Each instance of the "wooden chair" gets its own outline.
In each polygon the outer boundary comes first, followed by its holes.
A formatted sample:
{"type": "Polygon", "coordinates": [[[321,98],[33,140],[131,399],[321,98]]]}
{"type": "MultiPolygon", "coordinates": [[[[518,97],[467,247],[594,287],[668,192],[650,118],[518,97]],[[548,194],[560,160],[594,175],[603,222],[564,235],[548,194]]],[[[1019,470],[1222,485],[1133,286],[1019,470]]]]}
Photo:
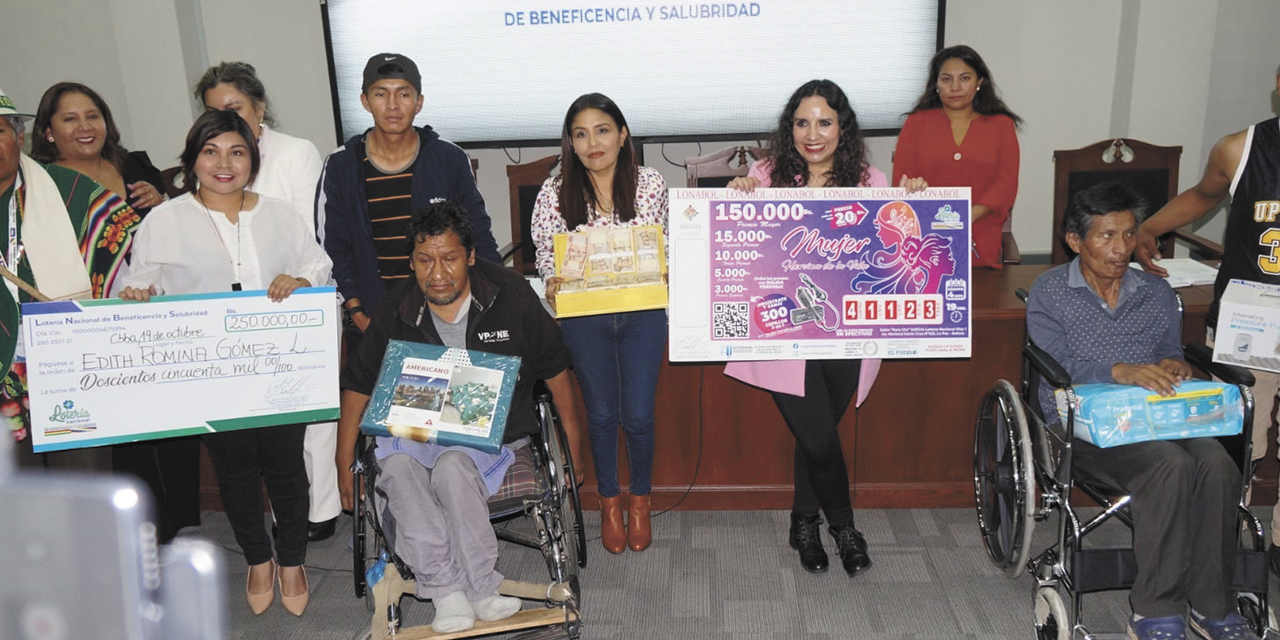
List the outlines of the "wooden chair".
{"type": "Polygon", "coordinates": [[[534,205],[541,187],[558,163],[561,156],[557,154],[528,163],[507,166],[509,191],[512,243],[502,249],[503,258],[511,257],[513,270],[525,275],[537,275],[536,262],[536,252],[531,235],[531,221],[534,205]]]}
{"type": "Polygon", "coordinates": [[[1003,223],[1002,230],[1002,240],[1001,253],[1002,263],[1006,265],[1014,265],[1021,264],[1021,256],[1017,241],[1012,232],[1012,210],[1010,210],[1010,214],[1003,223]]]}
{"type": "MultiPolygon", "coordinates": [[[[1055,171],[1054,192],[1052,262],[1058,264],[1070,260],[1072,256],[1060,229],[1066,206],[1076,192],[1107,181],[1120,181],[1135,189],[1147,200],[1150,212],[1154,213],[1177,194],[1179,166],[1182,146],[1157,146],[1136,140],[1118,138],[1113,140],[1104,140],[1075,150],[1058,150],[1054,152],[1055,171]]],[[[1161,239],[1163,257],[1173,257],[1173,242],[1169,236],[1161,239]]],[[[1195,236],[1176,232],[1168,235],[1186,236],[1189,241],[1195,236]]]]}
{"type": "Polygon", "coordinates": [[[171,198],[175,198],[185,193],[185,189],[180,183],[182,176],[182,166],[173,166],[160,171],[166,197],[171,198]]]}
{"type": "Polygon", "coordinates": [[[685,162],[686,166],[687,186],[691,188],[724,188],[733,178],[747,175],[750,168],[749,159],[756,160],[764,157],[764,151],[759,147],[738,146],[723,149],[707,155],[686,158],[685,162]]]}

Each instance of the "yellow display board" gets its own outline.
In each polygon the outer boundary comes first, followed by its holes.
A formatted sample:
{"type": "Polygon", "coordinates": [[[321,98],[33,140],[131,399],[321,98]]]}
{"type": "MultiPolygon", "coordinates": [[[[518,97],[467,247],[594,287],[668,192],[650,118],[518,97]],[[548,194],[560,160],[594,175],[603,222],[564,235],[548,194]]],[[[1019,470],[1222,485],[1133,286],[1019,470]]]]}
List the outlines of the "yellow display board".
{"type": "Polygon", "coordinates": [[[554,241],[556,276],[566,279],[556,295],[556,317],[571,317],[662,308],[667,307],[666,258],[662,228],[657,225],[592,229],[556,235],[554,241]]]}

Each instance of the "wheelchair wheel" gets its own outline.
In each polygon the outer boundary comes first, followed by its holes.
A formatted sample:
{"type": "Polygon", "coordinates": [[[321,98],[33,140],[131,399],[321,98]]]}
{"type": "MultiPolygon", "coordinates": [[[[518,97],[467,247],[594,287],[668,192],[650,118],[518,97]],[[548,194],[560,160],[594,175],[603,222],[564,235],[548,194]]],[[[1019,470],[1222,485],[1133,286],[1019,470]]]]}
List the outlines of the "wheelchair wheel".
{"type": "MultiPolygon", "coordinates": [[[[374,599],[367,581],[367,572],[378,560],[385,548],[385,542],[378,533],[373,523],[372,503],[363,492],[364,481],[369,475],[362,467],[353,476],[353,507],[352,536],[353,580],[356,597],[364,599],[367,609],[372,613],[374,605],[374,599]]],[[[366,443],[362,436],[357,443],[357,452],[364,452],[366,443]]]]}
{"type": "Polygon", "coordinates": [[[581,597],[578,576],[579,569],[586,566],[586,539],[576,477],[570,452],[567,445],[567,437],[553,411],[549,411],[555,421],[554,435],[547,442],[549,462],[553,484],[551,491],[554,501],[554,514],[548,520],[552,549],[547,559],[549,569],[556,580],[569,584],[579,602],[581,597]]]}
{"type": "Polygon", "coordinates": [[[550,473],[557,504],[569,539],[565,544],[575,546],[573,562],[580,568],[585,568],[587,563],[587,542],[578,487],[579,483],[574,466],[567,438],[549,394],[538,399],[541,420],[554,426],[548,430],[554,435],[546,443],[550,473]]]}
{"type": "Polygon", "coordinates": [[[983,398],[975,425],[974,446],[974,484],[977,516],[984,545],[992,562],[1012,578],[1019,576],[1026,566],[1034,524],[1032,504],[1035,494],[1032,454],[1028,423],[1019,394],[1008,381],[1000,380],[983,398]]]}
{"type": "Polygon", "coordinates": [[[1240,614],[1255,633],[1261,636],[1271,623],[1267,609],[1266,601],[1254,593],[1240,592],[1237,595],[1237,601],[1240,614]]]}
{"type": "Polygon", "coordinates": [[[1067,611],[1065,602],[1055,585],[1047,585],[1037,588],[1034,597],[1034,622],[1037,640],[1072,640],[1072,626],[1067,611]]]}
{"type": "MultiPolygon", "coordinates": [[[[354,473],[352,495],[353,502],[352,517],[352,548],[354,592],[357,598],[364,598],[367,588],[365,573],[367,568],[366,557],[366,551],[368,539],[368,532],[365,525],[366,505],[362,491],[362,483],[363,473],[354,473]]],[[[362,443],[358,443],[356,448],[358,456],[363,447],[362,443]]]]}

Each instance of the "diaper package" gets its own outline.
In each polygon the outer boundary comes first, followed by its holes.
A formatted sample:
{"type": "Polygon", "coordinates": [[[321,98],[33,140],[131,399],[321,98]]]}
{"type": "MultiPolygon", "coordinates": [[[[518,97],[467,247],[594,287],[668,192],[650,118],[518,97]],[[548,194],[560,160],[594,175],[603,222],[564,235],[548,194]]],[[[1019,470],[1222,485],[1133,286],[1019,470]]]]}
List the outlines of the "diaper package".
{"type": "MultiPolygon", "coordinates": [[[[1166,397],[1136,386],[1100,383],[1075,385],[1075,437],[1103,448],[1154,440],[1171,440],[1240,434],[1242,428],[1243,412],[1239,389],[1233,385],[1203,380],[1189,380],[1182,383],[1173,397],[1166,397]]],[[[1067,413],[1067,398],[1063,390],[1055,390],[1055,397],[1059,416],[1065,425],[1067,413]]]]}

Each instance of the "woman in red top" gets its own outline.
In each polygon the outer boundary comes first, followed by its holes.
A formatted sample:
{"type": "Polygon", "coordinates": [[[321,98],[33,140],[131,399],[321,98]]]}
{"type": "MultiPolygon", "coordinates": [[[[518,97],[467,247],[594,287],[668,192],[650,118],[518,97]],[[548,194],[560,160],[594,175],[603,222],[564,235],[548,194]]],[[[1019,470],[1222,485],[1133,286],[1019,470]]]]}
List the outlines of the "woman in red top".
{"type": "Polygon", "coordinates": [[[977,52],[968,46],[958,45],[939,51],[931,60],[928,86],[909,113],[899,136],[894,156],[893,179],[907,188],[966,186],[972,189],[972,210],[973,265],[1001,269],[1001,230],[1014,204],[1018,187],[1019,153],[1015,127],[1023,121],[1001,101],[988,68],[977,52]]]}

